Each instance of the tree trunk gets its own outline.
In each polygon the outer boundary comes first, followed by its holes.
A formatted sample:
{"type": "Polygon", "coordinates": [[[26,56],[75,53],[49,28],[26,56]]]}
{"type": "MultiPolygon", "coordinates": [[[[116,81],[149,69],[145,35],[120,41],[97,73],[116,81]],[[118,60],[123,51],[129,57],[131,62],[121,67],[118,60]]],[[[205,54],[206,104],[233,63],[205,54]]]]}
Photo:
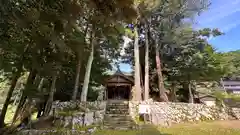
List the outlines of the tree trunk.
{"type": "Polygon", "coordinates": [[[146,24],[145,31],[146,29],[145,38],[145,77],[144,82],[145,80],[144,85],[144,100],[150,99],[149,98],[149,39],[148,41],[149,36],[147,35],[149,35],[149,31],[147,22],[146,22],[145,26],[146,24]]]}
{"type": "MultiPolygon", "coordinates": [[[[79,50],[77,57],[78,55],[78,62],[76,68],[76,75],[74,88],[72,98],[72,100],[76,100],[77,94],[78,94],[79,84],[80,73],[81,71],[82,60],[81,55],[82,57],[81,53],[85,53],[81,50],[79,50]]],[[[89,25],[88,23],[87,26],[84,31],[85,38],[87,37],[89,25]]],[[[84,44],[86,43],[85,41],[87,40],[84,40],[84,44]]]]}
{"type": "Polygon", "coordinates": [[[24,92],[32,86],[36,77],[37,73],[37,71],[33,69],[32,69],[29,74],[25,88],[22,94],[18,105],[14,115],[12,123],[13,123],[15,122],[17,117],[20,112],[21,109],[26,101],[27,97],[25,93],[24,92]]]}
{"type": "Polygon", "coordinates": [[[87,101],[87,97],[88,89],[90,78],[91,70],[94,57],[94,51],[95,37],[95,33],[93,32],[91,36],[92,37],[91,44],[91,51],[88,61],[85,74],[83,88],[82,87],[81,97],[81,101],[85,102],[87,101]]]}
{"type": "Polygon", "coordinates": [[[156,62],[158,78],[159,82],[158,80],[159,89],[160,99],[165,102],[169,101],[168,100],[167,94],[166,94],[164,85],[162,73],[161,64],[160,56],[158,48],[158,44],[156,42],[156,62]]]}
{"type": "Polygon", "coordinates": [[[72,100],[74,100],[75,101],[77,96],[79,85],[79,81],[81,68],[82,58],[81,60],[80,56],[78,56],[78,61],[76,71],[76,75],[74,88],[73,93],[72,100]]]}
{"type": "Polygon", "coordinates": [[[32,119],[31,121],[32,115],[32,103],[33,101],[31,97],[29,100],[29,105],[30,107],[28,109],[28,116],[29,122],[27,123],[29,127],[30,131],[32,128],[32,119]]]}
{"type": "Polygon", "coordinates": [[[177,98],[176,100],[177,96],[176,98],[176,86],[175,82],[172,82],[172,84],[171,88],[172,86],[171,91],[171,95],[170,93],[171,100],[172,102],[176,102],[177,98]]]}
{"type": "Polygon", "coordinates": [[[44,82],[44,78],[41,78],[41,79],[38,86],[38,91],[41,92],[42,90],[42,89],[44,82]]]}
{"type": "MultiPolygon", "coordinates": [[[[42,113],[42,111],[45,111],[43,110],[42,109],[42,101],[40,101],[44,99],[40,99],[40,100],[37,104],[38,113],[37,114],[37,118],[40,118],[42,113]]],[[[42,92],[42,88],[44,83],[44,78],[41,78],[41,79],[38,86],[38,91],[41,92],[42,92]]]]}
{"type": "Polygon", "coordinates": [[[10,102],[12,95],[13,92],[16,86],[18,80],[20,76],[20,71],[18,71],[13,77],[11,84],[11,85],[8,92],[7,97],[5,100],[0,116],[0,128],[3,128],[4,126],[4,122],[8,106],[10,102]]]}
{"type": "Polygon", "coordinates": [[[189,97],[189,103],[194,103],[194,99],[192,91],[191,82],[188,83],[189,97]]]}
{"type": "Polygon", "coordinates": [[[48,99],[44,112],[44,116],[48,116],[51,110],[53,100],[55,91],[55,88],[57,77],[56,73],[54,76],[53,74],[51,87],[48,99]]]}
{"type": "Polygon", "coordinates": [[[23,63],[22,62],[24,58],[25,54],[25,52],[27,52],[29,46],[28,45],[24,48],[23,53],[21,56],[20,61],[19,67],[18,65],[17,70],[18,70],[17,72],[13,77],[11,84],[11,85],[8,92],[7,97],[5,100],[0,116],[0,128],[4,127],[4,123],[5,117],[7,110],[9,104],[14,90],[16,86],[17,82],[21,75],[23,63]]]}
{"type": "Polygon", "coordinates": [[[145,73],[144,69],[145,70],[144,66],[145,68],[144,63],[142,66],[140,61],[140,77],[141,91],[141,100],[145,99],[144,98],[144,91],[143,93],[144,85],[144,77],[142,76],[145,76],[144,73],[145,75],[144,71],[145,73]]]}
{"type": "Polygon", "coordinates": [[[135,81],[135,92],[136,90],[135,95],[136,93],[135,98],[137,99],[133,99],[139,101],[141,100],[141,84],[140,71],[140,67],[139,52],[139,43],[138,45],[139,39],[138,30],[137,26],[135,26],[134,31],[135,36],[134,47],[134,51],[135,67],[134,65],[135,70],[134,75],[135,73],[134,77],[135,81]]]}

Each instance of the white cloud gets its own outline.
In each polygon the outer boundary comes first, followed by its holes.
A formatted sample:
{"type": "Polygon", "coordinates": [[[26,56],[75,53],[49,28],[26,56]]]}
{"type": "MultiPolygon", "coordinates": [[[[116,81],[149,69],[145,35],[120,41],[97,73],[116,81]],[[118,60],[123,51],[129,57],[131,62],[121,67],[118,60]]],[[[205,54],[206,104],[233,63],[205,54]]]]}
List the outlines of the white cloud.
{"type": "Polygon", "coordinates": [[[220,12],[216,15],[212,17],[211,18],[209,15],[210,19],[208,19],[200,23],[209,23],[213,22],[218,21],[225,18],[226,17],[227,17],[235,13],[240,11],[240,6],[239,4],[239,8],[231,10],[224,12],[226,11],[218,11],[220,12]],[[221,13],[222,12],[224,13],[221,13]]]}
{"type": "Polygon", "coordinates": [[[236,0],[232,2],[228,4],[227,4],[225,0],[225,5],[216,7],[212,9],[210,9],[207,11],[205,12],[208,14],[204,14],[207,16],[203,17],[208,19],[203,20],[202,18],[201,24],[213,23],[220,20],[225,18],[235,13],[240,11],[240,0],[236,0]]]}

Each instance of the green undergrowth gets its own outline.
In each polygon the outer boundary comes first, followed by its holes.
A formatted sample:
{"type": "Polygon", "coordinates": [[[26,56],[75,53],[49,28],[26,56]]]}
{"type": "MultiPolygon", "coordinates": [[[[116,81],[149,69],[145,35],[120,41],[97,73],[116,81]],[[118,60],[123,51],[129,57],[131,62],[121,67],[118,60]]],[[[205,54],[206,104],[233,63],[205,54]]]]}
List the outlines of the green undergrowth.
{"type": "Polygon", "coordinates": [[[63,116],[72,116],[74,114],[80,112],[77,110],[69,110],[67,111],[60,111],[59,110],[58,115],[63,116]]]}

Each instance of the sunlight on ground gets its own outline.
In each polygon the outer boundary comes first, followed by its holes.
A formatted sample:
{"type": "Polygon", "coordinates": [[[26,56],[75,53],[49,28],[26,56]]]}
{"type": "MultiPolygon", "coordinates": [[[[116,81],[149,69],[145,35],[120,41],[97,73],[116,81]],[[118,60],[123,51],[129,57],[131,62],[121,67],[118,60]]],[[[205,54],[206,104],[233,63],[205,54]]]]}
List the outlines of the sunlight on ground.
{"type": "Polygon", "coordinates": [[[5,123],[11,123],[12,121],[12,119],[14,115],[16,108],[16,106],[9,105],[7,111],[5,119],[5,123]]]}
{"type": "Polygon", "coordinates": [[[219,121],[217,122],[204,122],[196,124],[192,123],[186,124],[180,124],[173,126],[169,128],[156,128],[148,126],[149,127],[144,127],[144,129],[140,130],[120,131],[113,130],[99,131],[94,134],[95,135],[240,135],[240,121],[219,121]]]}
{"type": "MultiPolygon", "coordinates": [[[[12,119],[16,110],[17,106],[9,105],[9,107],[8,107],[5,119],[5,123],[8,124],[12,122],[12,119]]],[[[32,120],[36,120],[37,113],[34,113],[32,116],[32,120]]]]}
{"type": "Polygon", "coordinates": [[[216,122],[204,122],[196,124],[190,123],[192,124],[181,124],[173,126],[170,128],[160,128],[161,133],[166,133],[170,135],[240,135],[240,121],[220,121],[216,122]],[[237,124],[238,122],[238,127],[234,124],[237,124]]]}

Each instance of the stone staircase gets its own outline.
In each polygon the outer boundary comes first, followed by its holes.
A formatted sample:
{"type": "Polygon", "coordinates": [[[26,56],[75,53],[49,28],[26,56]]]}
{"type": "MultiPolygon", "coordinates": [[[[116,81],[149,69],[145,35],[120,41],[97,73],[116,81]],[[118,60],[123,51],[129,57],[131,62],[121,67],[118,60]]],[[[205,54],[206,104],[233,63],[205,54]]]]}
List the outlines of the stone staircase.
{"type": "Polygon", "coordinates": [[[104,121],[103,122],[104,128],[110,129],[123,130],[135,129],[137,126],[129,114],[129,102],[127,101],[115,100],[111,100],[113,101],[108,101],[106,108],[106,113],[104,117],[104,121]]]}

